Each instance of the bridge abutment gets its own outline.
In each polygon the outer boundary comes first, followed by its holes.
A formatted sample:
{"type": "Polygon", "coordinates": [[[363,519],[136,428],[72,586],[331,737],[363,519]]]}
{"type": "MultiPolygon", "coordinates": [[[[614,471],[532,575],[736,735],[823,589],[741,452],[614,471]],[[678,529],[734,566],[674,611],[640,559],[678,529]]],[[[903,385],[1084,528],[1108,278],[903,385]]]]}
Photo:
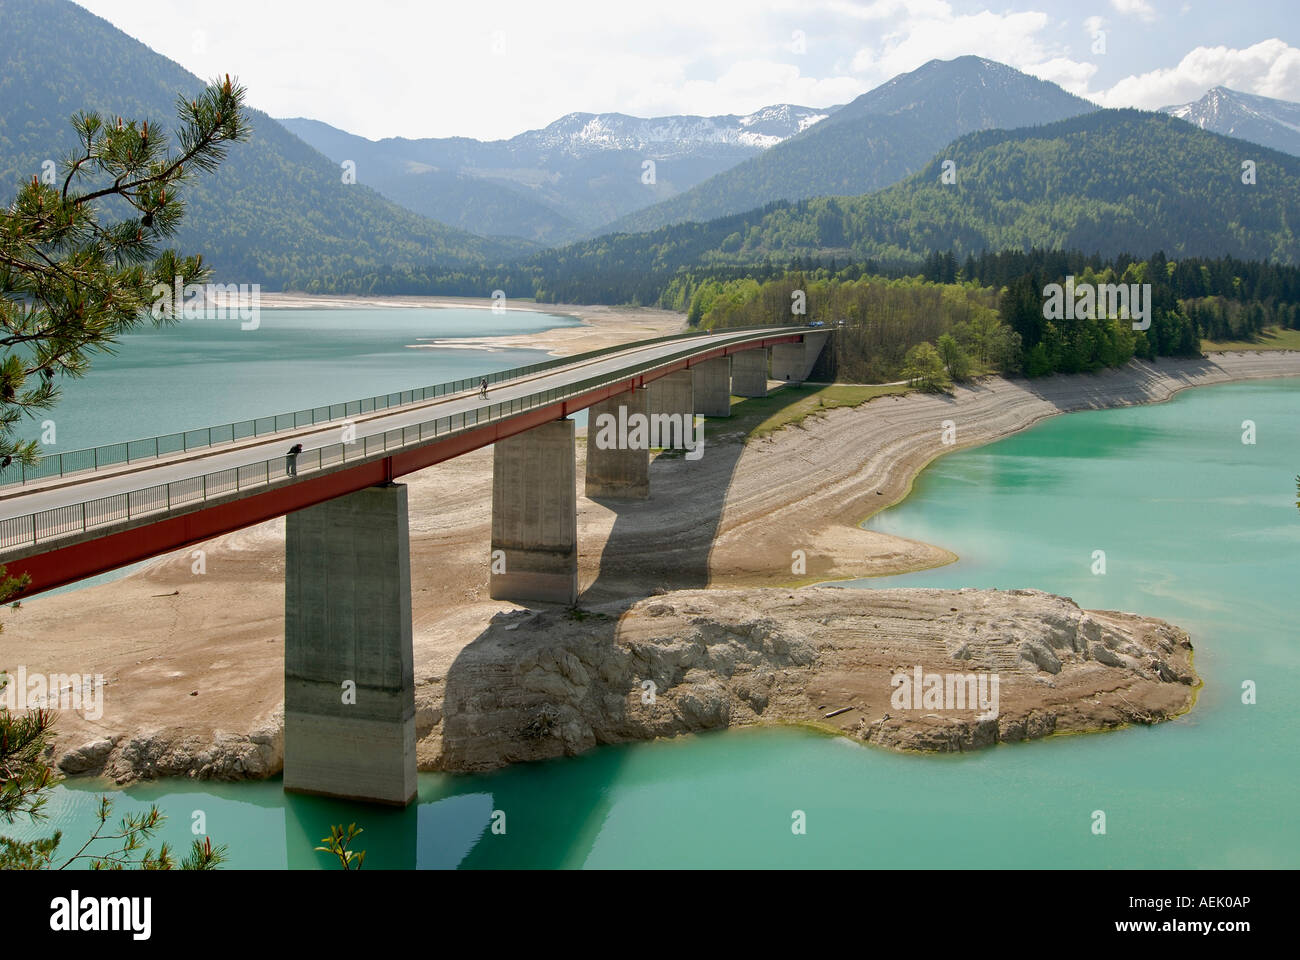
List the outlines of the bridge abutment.
{"type": "Polygon", "coordinates": [[[765,397],[767,393],[768,369],[768,351],[765,347],[738,351],[732,355],[732,391],[735,395],[745,397],[765,397]]]}
{"type": "Polygon", "coordinates": [[[284,790],[400,805],[408,804],[416,797],[416,751],[407,488],[400,484],[387,484],[363,489],[286,515],[284,790]]]}
{"type": "Polygon", "coordinates": [[[800,343],[778,344],[772,346],[772,375],[774,379],[795,383],[803,383],[812,371],[829,335],[825,330],[806,333],[800,343]]]}
{"type": "Polygon", "coordinates": [[[731,377],[731,364],[728,356],[703,361],[692,368],[694,380],[694,413],[710,417],[730,417],[731,377]]]}
{"type": "Polygon", "coordinates": [[[512,437],[497,441],[494,447],[491,559],[489,592],[492,599],[576,603],[578,581],[576,499],[575,423],[568,418],[545,423],[512,437]]]}
{"type": "Polygon", "coordinates": [[[626,423],[633,414],[648,416],[648,389],[639,387],[596,404],[589,408],[586,451],[585,496],[591,499],[620,499],[643,500],[649,498],[649,447],[631,448],[625,444],[600,442],[601,416],[607,415],[613,418],[612,424],[626,423]]]}
{"type": "Polygon", "coordinates": [[[772,347],[772,373],[773,379],[795,383],[802,382],[805,376],[804,370],[805,364],[805,346],[803,342],[789,344],[777,344],[772,347]]]}

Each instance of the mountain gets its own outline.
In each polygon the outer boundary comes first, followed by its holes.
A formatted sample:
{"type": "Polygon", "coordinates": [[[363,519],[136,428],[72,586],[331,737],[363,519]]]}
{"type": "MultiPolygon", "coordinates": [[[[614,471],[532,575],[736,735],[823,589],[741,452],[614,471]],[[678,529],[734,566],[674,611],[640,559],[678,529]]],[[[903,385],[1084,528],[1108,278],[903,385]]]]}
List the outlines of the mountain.
{"type": "MultiPolygon", "coordinates": [[[[956,140],[909,180],[874,195],[811,206],[788,224],[787,230],[823,225],[839,211],[843,219],[823,232],[818,241],[882,258],[953,248],[961,255],[987,249],[1026,248],[1072,249],[1111,255],[1163,251],[1170,256],[1219,256],[1300,263],[1300,240],[1293,225],[1300,225],[1300,158],[1252,146],[1258,168],[1256,184],[1242,183],[1243,142],[1195,128],[1166,115],[1132,110],[1103,110],[1042,127],[981,131],[956,140]],[[940,181],[945,159],[956,163],[957,185],[947,185],[940,181]]],[[[775,242],[782,229],[774,218],[769,239],[775,242]]]]}
{"type": "Polygon", "coordinates": [[[933,60],[914,71],[899,76],[853,100],[819,124],[757,156],[702,183],[685,193],[623,218],[607,227],[606,232],[642,231],[689,220],[703,221],[749,210],[776,200],[795,200],[818,196],[863,194],[888,186],[921,169],[943,146],[961,135],[982,129],[1022,127],[1053,122],[1096,110],[1096,106],[1053,85],[1003,65],[971,55],[948,61],[933,60]]]}
{"type": "MultiPolygon", "coordinates": [[[[338,164],[350,161],[356,165],[357,180],[406,209],[462,229],[527,238],[544,243],[562,242],[582,233],[577,224],[554,207],[529,194],[527,188],[457,172],[458,163],[443,168],[411,157],[410,145],[419,141],[395,140],[377,143],[314,120],[300,118],[279,121],[285,128],[338,164]]],[[[460,138],[458,144],[449,144],[449,152],[466,149],[460,145],[477,143],[460,138]]]]}
{"type": "Polygon", "coordinates": [[[821,110],[787,104],[767,106],[748,115],[692,116],[672,116],[644,119],[616,113],[597,114],[572,113],[540,130],[526,132],[508,142],[516,147],[563,151],[575,156],[617,150],[630,150],[660,158],[696,155],[706,146],[729,146],[755,150],[770,147],[799,133],[827,117],[840,108],[832,107],[821,110]]]}
{"type": "MultiPolygon", "coordinates": [[[[484,239],[407,211],[365,186],[344,183],[339,166],[257,110],[248,110],[252,139],[231,146],[228,156],[213,175],[200,174],[182,190],[188,210],[174,243],[185,253],[201,252],[220,280],[305,289],[324,277],[366,270],[427,268],[431,262],[443,271],[477,267],[525,253],[529,245],[516,240],[484,239]]],[[[60,160],[76,142],[67,119],[81,109],[175,127],[175,100],[203,89],[202,80],[68,0],[0,0],[0,21],[13,41],[0,46],[0,203],[7,203],[22,183],[41,171],[44,160],[60,160]]]]}
{"type": "Polygon", "coordinates": [[[1259,144],[1294,155],[1300,155],[1300,104],[1244,93],[1220,86],[1210,90],[1200,100],[1187,104],[1163,107],[1160,111],[1185,120],[1203,129],[1259,144]]]}
{"type": "Polygon", "coordinates": [[[680,268],[696,265],[787,263],[798,257],[913,264],[932,251],[954,250],[958,257],[1009,248],[1095,251],[1104,256],[1165,252],[1170,257],[1207,256],[1300,263],[1300,158],[1205,131],[1166,115],[1132,110],[1102,110],[1045,126],[971,133],[946,146],[911,178],[874,194],[773,203],[761,209],[704,222],[678,224],[639,234],[615,234],[534,255],[526,264],[536,271],[539,288],[563,301],[576,302],[591,288],[640,299],[680,268]],[[1257,161],[1257,183],[1242,184],[1241,159],[1248,154],[1257,161]],[[943,184],[944,162],[955,163],[956,183],[943,184]]]}
{"type": "Polygon", "coordinates": [[[507,140],[483,142],[465,138],[367,140],[315,120],[299,118],[280,120],[284,127],[338,163],[350,160],[356,164],[358,180],[411,210],[477,233],[517,236],[550,244],[576,238],[622,215],[678,193],[797,134],[831,115],[836,108],[821,110],[780,103],[743,116],[673,116],[644,119],[616,113],[570,113],[542,129],[527,131],[507,140]],[[655,163],[653,183],[643,182],[647,159],[655,163]]]}

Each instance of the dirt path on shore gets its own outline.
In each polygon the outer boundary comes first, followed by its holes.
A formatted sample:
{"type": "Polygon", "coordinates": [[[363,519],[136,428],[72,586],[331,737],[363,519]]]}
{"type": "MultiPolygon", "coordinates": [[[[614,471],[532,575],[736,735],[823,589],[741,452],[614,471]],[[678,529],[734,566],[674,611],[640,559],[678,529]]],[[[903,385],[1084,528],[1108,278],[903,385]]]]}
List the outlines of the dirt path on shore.
{"type": "MultiPolygon", "coordinates": [[[[1138,364],[1096,375],[1060,376],[1032,382],[995,378],[957,389],[952,396],[885,396],[855,409],[837,409],[755,442],[715,435],[698,461],[660,456],[651,467],[652,500],[633,504],[596,503],[581,496],[585,443],[579,441],[579,525],[581,604],[647,597],[659,589],[768,586],[902,572],[949,562],[955,557],[942,548],[860,529],[862,519],[905,496],[916,473],[940,454],[998,439],[1057,413],[1165,400],[1182,388],[1236,380],[1300,375],[1300,352],[1217,354],[1207,359],[1138,364]],[[956,425],[956,445],[942,444],[944,420],[956,425]],[[806,573],[791,571],[795,550],[806,555],[806,573]]],[[[105,711],[98,721],[65,712],[57,727],[57,754],[92,741],[133,741],[141,769],[182,773],[187,754],[215,742],[264,738],[274,729],[283,696],[283,519],[204,543],[206,573],[196,574],[190,550],[167,556],[122,580],[27,602],[3,613],[0,669],[104,675],[105,711]]],[[[458,654],[486,630],[491,618],[515,605],[487,599],[492,467],[490,448],[403,478],[409,487],[414,646],[420,728],[441,721],[441,686],[458,654]]],[[[420,743],[421,767],[436,764],[434,737],[420,743]]],[[[232,775],[265,773],[247,762],[244,769],[216,771],[232,775]]],[[[630,324],[628,339],[646,335],[630,324]]]]}

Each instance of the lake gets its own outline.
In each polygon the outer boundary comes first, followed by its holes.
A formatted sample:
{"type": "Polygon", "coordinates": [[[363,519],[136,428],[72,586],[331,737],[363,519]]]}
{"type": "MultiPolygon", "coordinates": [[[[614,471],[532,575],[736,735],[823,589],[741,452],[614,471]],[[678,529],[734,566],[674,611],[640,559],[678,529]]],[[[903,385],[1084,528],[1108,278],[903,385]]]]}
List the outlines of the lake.
{"type": "MultiPolygon", "coordinates": [[[[428,346],[428,341],[528,333],[581,324],[576,318],[522,310],[495,314],[485,308],[399,308],[353,309],[262,309],[257,330],[243,330],[238,319],[197,319],[162,328],[150,327],[124,336],[114,356],[93,358],[90,372],[80,380],[61,380],[63,399],[47,416],[55,421],[57,444],[44,452],[62,452],[281,413],[456,380],[549,359],[546,351],[518,349],[491,350],[428,346]]],[[[28,422],[23,433],[28,439],[40,439],[41,422],[28,422]]]]}

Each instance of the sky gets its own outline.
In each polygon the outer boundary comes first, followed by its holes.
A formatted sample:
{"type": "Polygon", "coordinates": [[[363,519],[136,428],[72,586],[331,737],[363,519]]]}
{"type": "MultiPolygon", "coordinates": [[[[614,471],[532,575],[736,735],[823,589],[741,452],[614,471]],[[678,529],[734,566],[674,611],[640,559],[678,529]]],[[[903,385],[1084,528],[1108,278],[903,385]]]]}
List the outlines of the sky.
{"type": "Polygon", "coordinates": [[[842,103],[932,59],[976,54],[1052,81],[1103,106],[1158,107],[1195,100],[1215,85],[1300,102],[1300,2],[1287,0],[1012,0],[993,7],[952,0],[370,0],[150,0],[79,0],[81,5],[204,79],[228,73],[249,86],[248,103],[276,117],[310,117],[369,138],[462,136],[494,140],[542,127],[571,112],[620,112],[636,116],[744,114],[770,104],[791,103],[818,108],[842,103]]]}

